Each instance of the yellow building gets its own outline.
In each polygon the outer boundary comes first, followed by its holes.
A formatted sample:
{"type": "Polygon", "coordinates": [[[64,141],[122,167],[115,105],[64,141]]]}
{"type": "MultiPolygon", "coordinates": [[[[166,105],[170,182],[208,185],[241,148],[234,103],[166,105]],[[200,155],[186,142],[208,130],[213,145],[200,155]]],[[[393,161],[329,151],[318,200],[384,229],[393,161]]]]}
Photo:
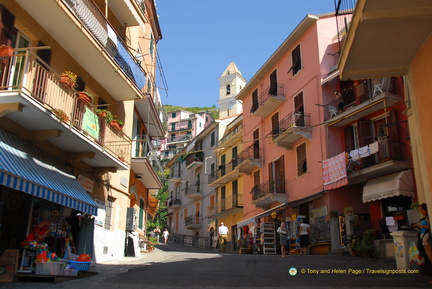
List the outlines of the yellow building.
{"type": "MultiPolygon", "coordinates": [[[[139,236],[145,237],[147,213],[155,214],[158,202],[151,194],[162,186],[156,171],[160,168],[156,160],[149,157],[154,150],[153,137],[165,136],[160,117],[161,107],[155,84],[156,43],[162,38],[154,4],[152,0],[87,1],[79,0],[44,1],[43,5],[36,1],[22,0],[0,0],[1,44],[11,47],[13,53],[1,56],[0,90],[0,154],[11,161],[0,163],[2,179],[16,178],[16,182],[1,182],[0,198],[7,203],[9,198],[18,199],[21,205],[17,210],[27,221],[22,224],[13,218],[15,213],[3,212],[0,218],[11,220],[7,227],[20,229],[2,230],[0,254],[6,249],[21,249],[19,243],[29,232],[39,222],[47,220],[60,236],[73,235],[75,253],[88,253],[95,262],[122,258],[127,246],[128,254],[139,255],[139,236]],[[77,220],[77,213],[82,215],[77,228],[69,230],[77,220]],[[118,120],[116,127],[111,120],[118,120]],[[102,111],[109,114],[102,117],[102,111]]],[[[64,247],[55,252],[62,257],[64,247]]]]}

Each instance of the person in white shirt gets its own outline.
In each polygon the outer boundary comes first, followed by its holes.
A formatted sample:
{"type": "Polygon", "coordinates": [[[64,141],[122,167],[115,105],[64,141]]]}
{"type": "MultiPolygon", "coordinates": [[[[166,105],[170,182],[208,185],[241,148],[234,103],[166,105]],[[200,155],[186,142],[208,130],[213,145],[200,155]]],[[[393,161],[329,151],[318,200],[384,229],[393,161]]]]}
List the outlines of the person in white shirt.
{"type": "Polygon", "coordinates": [[[299,225],[300,249],[300,254],[302,254],[306,255],[307,253],[309,243],[310,225],[308,224],[306,219],[302,221],[303,222],[299,225]]]}
{"type": "Polygon", "coordinates": [[[221,222],[221,224],[219,228],[218,229],[219,242],[221,247],[221,253],[225,253],[226,249],[225,250],[225,246],[228,241],[228,237],[229,231],[227,227],[225,226],[223,222],[221,222]]]}

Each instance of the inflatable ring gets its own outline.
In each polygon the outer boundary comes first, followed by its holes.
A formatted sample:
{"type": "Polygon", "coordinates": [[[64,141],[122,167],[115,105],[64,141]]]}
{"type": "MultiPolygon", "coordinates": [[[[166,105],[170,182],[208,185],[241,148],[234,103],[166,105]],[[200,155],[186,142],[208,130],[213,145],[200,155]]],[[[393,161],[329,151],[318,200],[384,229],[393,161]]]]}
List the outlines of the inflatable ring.
{"type": "Polygon", "coordinates": [[[35,240],[40,241],[42,241],[48,236],[49,232],[50,223],[49,221],[45,221],[40,223],[35,227],[34,232],[35,236],[35,240]]]}

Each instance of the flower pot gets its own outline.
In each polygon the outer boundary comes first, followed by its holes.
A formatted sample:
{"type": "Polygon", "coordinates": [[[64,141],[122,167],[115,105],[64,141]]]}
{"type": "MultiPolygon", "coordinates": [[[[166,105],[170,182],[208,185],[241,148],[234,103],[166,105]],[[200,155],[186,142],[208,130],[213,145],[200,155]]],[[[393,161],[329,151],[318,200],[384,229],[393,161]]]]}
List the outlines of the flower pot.
{"type": "Polygon", "coordinates": [[[72,89],[76,86],[76,81],[68,76],[69,75],[60,75],[60,83],[67,88],[72,89]]]}
{"type": "Polygon", "coordinates": [[[122,127],[119,122],[118,122],[114,120],[113,119],[110,123],[110,125],[114,130],[121,131],[122,129],[122,127]]]}
{"type": "Polygon", "coordinates": [[[83,92],[79,92],[78,95],[78,100],[86,104],[91,104],[92,100],[92,99],[87,93],[83,92]]]}
{"type": "Polygon", "coordinates": [[[12,56],[14,52],[14,48],[13,48],[9,46],[3,46],[5,45],[1,46],[0,47],[0,57],[8,57],[12,56]]]}

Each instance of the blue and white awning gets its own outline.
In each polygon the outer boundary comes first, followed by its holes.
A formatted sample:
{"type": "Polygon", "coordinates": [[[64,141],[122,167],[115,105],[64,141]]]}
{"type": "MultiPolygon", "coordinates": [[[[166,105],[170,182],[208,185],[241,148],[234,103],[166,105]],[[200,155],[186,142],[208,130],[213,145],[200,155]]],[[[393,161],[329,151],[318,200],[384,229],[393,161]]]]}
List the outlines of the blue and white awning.
{"type": "Polygon", "coordinates": [[[65,164],[54,157],[26,142],[0,129],[0,184],[29,194],[88,214],[96,215],[98,206],[79,183],[73,174],[72,175],[65,164]]]}

